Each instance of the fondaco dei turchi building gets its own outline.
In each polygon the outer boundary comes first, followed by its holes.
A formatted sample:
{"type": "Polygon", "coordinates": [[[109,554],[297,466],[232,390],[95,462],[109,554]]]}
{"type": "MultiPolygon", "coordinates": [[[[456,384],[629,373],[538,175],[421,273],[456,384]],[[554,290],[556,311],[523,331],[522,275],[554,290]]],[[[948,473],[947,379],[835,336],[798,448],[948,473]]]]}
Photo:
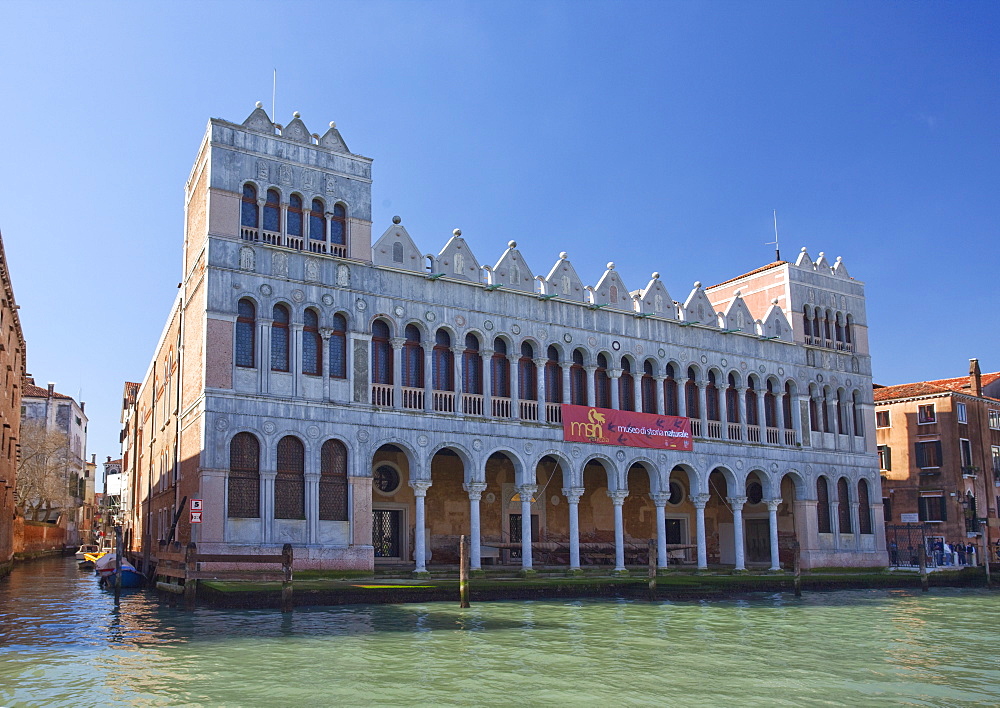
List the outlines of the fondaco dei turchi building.
{"type": "Polygon", "coordinates": [[[643,564],[652,538],[659,565],[788,567],[797,543],[803,567],[887,565],[875,437],[864,289],[842,263],[801,251],[794,263],[778,260],[710,288],[698,284],[676,302],[656,274],[642,287],[626,284],[611,262],[602,274],[578,274],[566,253],[557,253],[548,271],[533,272],[513,242],[485,266],[458,230],[434,255],[423,252],[397,217],[372,242],[371,159],[351,152],[334,124],[321,136],[310,133],[298,115],[286,126],[276,125],[259,105],[242,124],[211,119],[186,186],[182,283],[143,382],[126,385],[122,432],[128,543],[153,555],[178,517],[174,540],[196,542],[203,553],[273,553],[293,543],[297,568],[368,569],[383,563],[412,566],[457,562],[459,535],[470,537],[472,568],[501,563],[521,567],[643,564]],[[200,515],[181,507],[184,500],[202,500],[200,515]]]}

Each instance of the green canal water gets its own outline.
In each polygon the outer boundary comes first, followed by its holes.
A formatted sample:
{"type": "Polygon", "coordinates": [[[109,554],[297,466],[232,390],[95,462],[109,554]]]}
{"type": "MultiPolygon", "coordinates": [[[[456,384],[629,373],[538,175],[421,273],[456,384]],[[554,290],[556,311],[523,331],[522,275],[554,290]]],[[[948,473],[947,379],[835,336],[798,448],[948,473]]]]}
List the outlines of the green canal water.
{"type": "Polygon", "coordinates": [[[0,584],[0,706],[310,706],[427,705],[719,706],[1000,705],[1000,594],[977,590],[808,592],[804,598],[771,594],[720,601],[663,602],[621,601],[531,601],[480,603],[465,611],[446,603],[302,609],[288,616],[272,610],[242,611],[202,609],[191,611],[163,606],[143,591],[125,596],[119,612],[91,574],[78,571],[72,559],[51,559],[20,566],[0,584]]]}

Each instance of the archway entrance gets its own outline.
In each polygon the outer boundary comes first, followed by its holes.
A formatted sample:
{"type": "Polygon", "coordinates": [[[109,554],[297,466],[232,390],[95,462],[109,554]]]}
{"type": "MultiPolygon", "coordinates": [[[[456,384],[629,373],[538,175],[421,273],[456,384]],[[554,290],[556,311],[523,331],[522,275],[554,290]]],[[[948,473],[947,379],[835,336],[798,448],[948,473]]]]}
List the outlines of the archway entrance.
{"type": "Polygon", "coordinates": [[[404,563],[410,560],[413,546],[412,537],[413,509],[414,500],[412,490],[409,486],[409,464],[406,454],[397,446],[389,444],[381,447],[374,453],[372,461],[372,542],[376,564],[404,563]]]}

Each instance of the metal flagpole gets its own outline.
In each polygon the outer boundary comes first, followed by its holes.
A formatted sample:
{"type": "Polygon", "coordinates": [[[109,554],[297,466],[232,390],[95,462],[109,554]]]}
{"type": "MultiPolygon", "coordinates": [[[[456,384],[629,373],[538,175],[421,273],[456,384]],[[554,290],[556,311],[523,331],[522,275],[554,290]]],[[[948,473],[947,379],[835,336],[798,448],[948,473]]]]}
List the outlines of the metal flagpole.
{"type": "Polygon", "coordinates": [[[276,120],[275,109],[276,85],[276,68],[274,68],[273,71],[272,97],[272,107],[271,120],[274,121],[276,120]]]}

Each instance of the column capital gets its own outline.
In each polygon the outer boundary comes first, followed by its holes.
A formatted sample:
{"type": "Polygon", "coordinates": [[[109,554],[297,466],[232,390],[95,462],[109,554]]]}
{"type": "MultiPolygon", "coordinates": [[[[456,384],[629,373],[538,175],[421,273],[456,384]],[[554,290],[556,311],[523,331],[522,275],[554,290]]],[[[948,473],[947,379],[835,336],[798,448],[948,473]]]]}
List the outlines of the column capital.
{"type": "Polygon", "coordinates": [[[333,330],[330,328],[320,328],[319,333],[321,337],[324,341],[328,341],[333,334],[333,330]]]}
{"type": "Polygon", "coordinates": [[[747,501],[747,496],[736,496],[734,497],[728,497],[727,500],[732,507],[734,511],[738,509],[741,510],[747,501]]]}
{"type": "Polygon", "coordinates": [[[745,386],[738,386],[736,387],[735,387],[738,394],[743,395],[749,390],[749,388],[745,386]]]}
{"type": "Polygon", "coordinates": [[[696,509],[700,509],[704,510],[710,498],[710,494],[706,493],[702,493],[700,494],[696,494],[691,497],[692,502],[696,509]]]}
{"type": "Polygon", "coordinates": [[[584,368],[588,375],[593,376],[596,372],[598,367],[595,365],[585,365],[584,368]]]}
{"type": "Polygon", "coordinates": [[[708,386],[708,382],[706,381],[696,381],[694,382],[697,388],[701,390],[705,390],[708,386]]]}
{"type": "Polygon", "coordinates": [[[461,357],[465,350],[465,347],[460,345],[454,345],[450,347],[451,352],[457,357],[461,357]]]}
{"type": "Polygon", "coordinates": [[[572,487],[570,488],[564,488],[561,490],[563,494],[567,499],[570,504],[578,504],[580,499],[585,492],[585,489],[581,487],[572,487]]]}
{"type": "Polygon", "coordinates": [[[398,350],[402,349],[405,343],[405,338],[399,337],[394,337],[389,340],[391,345],[394,350],[398,350]]]}
{"type": "Polygon", "coordinates": [[[769,511],[777,511],[778,507],[782,502],[782,499],[770,499],[766,500],[767,507],[769,511]]]}
{"type": "Polygon", "coordinates": [[[426,496],[426,493],[430,486],[432,486],[432,482],[428,480],[413,479],[409,481],[409,485],[414,491],[415,496],[420,497],[426,496]]]}
{"type": "Polygon", "coordinates": [[[612,379],[617,379],[621,377],[623,370],[621,369],[608,369],[607,372],[608,377],[612,379]]]}
{"type": "Polygon", "coordinates": [[[487,486],[485,482],[472,482],[463,484],[463,488],[467,491],[470,501],[479,501],[487,486]]]}
{"type": "Polygon", "coordinates": [[[666,374],[661,373],[657,373],[659,374],[654,374],[653,378],[658,384],[662,384],[667,378],[666,374]]]}
{"type": "Polygon", "coordinates": [[[542,369],[549,362],[548,358],[542,357],[537,357],[532,360],[538,369],[542,369]]]}
{"type": "Polygon", "coordinates": [[[480,357],[489,359],[494,355],[495,351],[491,349],[480,349],[480,357]]]}
{"type": "Polygon", "coordinates": [[[624,502],[628,495],[628,490],[608,490],[607,493],[612,500],[615,506],[621,506],[624,502]]]}
{"type": "Polygon", "coordinates": [[[535,496],[538,490],[537,484],[524,484],[517,487],[519,493],[520,493],[522,502],[526,501],[525,496],[529,502],[530,498],[535,496]]]}
{"type": "Polygon", "coordinates": [[[651,498],[653,499],[655,506],[660,507],[665,507],[671,496],[670,492],[660,492],[651,494],[651,498]]]}

